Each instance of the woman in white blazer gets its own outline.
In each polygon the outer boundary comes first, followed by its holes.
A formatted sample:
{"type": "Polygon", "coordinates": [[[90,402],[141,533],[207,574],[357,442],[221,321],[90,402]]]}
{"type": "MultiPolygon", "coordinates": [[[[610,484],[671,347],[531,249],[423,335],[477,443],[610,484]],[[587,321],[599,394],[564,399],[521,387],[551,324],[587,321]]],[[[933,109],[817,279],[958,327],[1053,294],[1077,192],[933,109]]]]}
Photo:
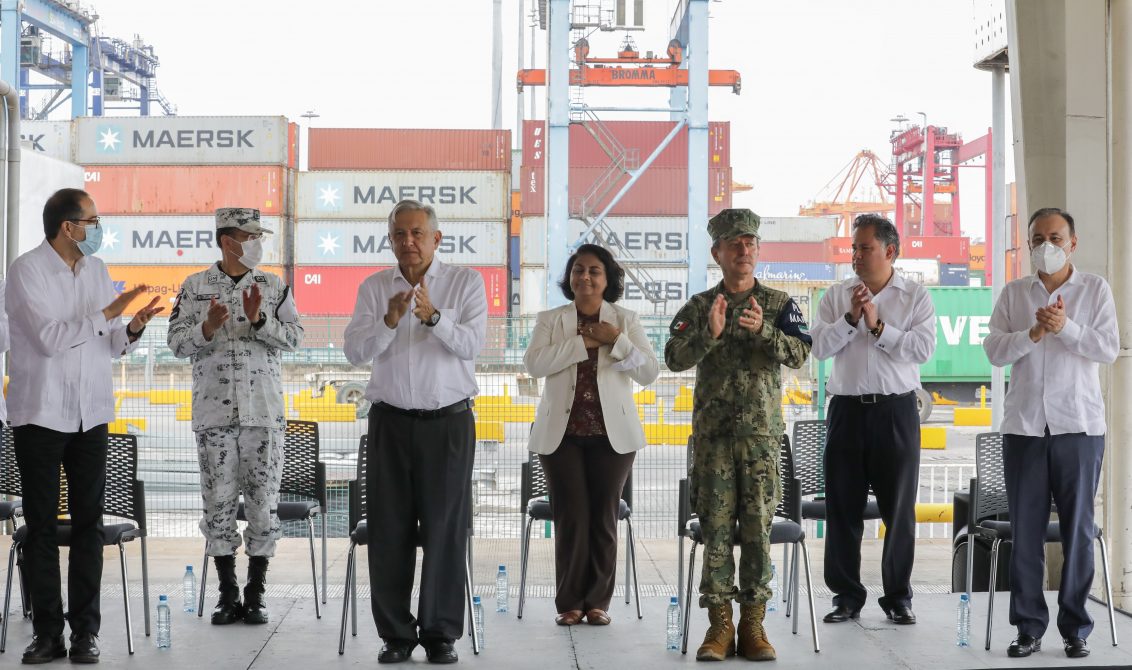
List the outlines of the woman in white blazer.
{"type": "Polygon", "coordinates": [[[539,313],[524,362],[531,376],[547,378],[530,438],[529,450],[539,455],[547,479],[556,534],[556,623],[571,626],[585,619],[596,626],[610,623],[608,608],[615,584],[618,509],[621,492],[631,471],[636,451],[645,446],[645,439],[632,394],[632,382],[647,386],[658,377],[658,361],[635,312],[613,304],[624,292],[624,272],[607,249],[591,244],[582,245],[569,259],[559,287],[572,303],[539,313]]]}

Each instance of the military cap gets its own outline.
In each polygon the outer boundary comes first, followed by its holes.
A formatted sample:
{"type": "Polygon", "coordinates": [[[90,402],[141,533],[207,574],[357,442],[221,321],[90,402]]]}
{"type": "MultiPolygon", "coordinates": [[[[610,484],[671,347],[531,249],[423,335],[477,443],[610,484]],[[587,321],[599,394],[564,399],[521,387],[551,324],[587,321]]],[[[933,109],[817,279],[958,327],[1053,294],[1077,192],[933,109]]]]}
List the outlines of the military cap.
{"type": "Polygon", "coordinates": [[[709,220],[708,225],[708,231],[713,241],[730,239],[747,235],[759,236],[758,230],[760,225],[760,217],[749,209],[724,209],[709,220]]]}
{"type": "Polygon", "coordinates": [[[243,208],[228,207],[215,209],[216,229],[235,228],[251,234],[268,233],[275,232],[265,228],[261,225],[259,210],[254,208],[243,208]]]}

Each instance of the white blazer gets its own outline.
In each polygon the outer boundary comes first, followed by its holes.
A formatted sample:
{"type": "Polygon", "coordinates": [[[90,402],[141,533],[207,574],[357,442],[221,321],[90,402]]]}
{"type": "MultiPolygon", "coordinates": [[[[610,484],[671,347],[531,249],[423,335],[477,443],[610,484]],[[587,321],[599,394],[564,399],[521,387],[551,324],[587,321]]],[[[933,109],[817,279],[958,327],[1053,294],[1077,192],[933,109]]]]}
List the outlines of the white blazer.
{"type": "MultiPolygon", "coordinates": [[[[525,368],[534,377],[546,380],[527,448],[537,454],[553,454],[563,439],[574,399],[578,364],[589,359],[582,336],[577,335],[577,306],[572,303],[539,313],[524,359],[525,368]]],[[[616,453],[630,453],[645,447],[645,439],[632,394],[632,380],[645,387],[655,381],[659,372],[658,361],[635,311],[602,301],[599,320],[616,325],[622,332],[614,344],[599,346],[597,362],[597,383],[607,437],[616,453]]]]}

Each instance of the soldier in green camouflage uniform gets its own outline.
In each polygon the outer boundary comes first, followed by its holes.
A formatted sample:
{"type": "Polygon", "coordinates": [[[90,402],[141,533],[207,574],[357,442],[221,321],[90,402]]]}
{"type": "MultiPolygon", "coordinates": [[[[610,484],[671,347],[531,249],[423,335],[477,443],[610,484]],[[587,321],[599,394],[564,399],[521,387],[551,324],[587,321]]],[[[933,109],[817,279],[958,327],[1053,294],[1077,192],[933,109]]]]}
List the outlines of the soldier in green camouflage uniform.
{"type": "Polygon", "coordinates": [[[720,284],[691,298],[672,321],[664,356],[669,369],[677,372],[697,366],[693,413],[694,457],[690,476],[691,502],[700,522],[705,544],[699,605],[708,609],[712,626],[696,657],[701,660],[720,660],[735,649],[735,629],[731,621],[731,600],[741,603],[739,653],[753,660],[769,660],[775,657],[762,625],[766,602],[771,596],[770,526],[781,491],[778,455],[785,424],[781,414],[781,365],[800,369],[809,354],[811,342],[804,319],[796,303],[784,292],[767,287],[753,277],[758,254],[759,217],[748,209],[727,209],[714,216],[707,226],[713,240],[712,253],[725,275],[720,284]],[[737,523],[740,546],[739,589],[734,584],[735,563],[732,538],[737,523]]]}

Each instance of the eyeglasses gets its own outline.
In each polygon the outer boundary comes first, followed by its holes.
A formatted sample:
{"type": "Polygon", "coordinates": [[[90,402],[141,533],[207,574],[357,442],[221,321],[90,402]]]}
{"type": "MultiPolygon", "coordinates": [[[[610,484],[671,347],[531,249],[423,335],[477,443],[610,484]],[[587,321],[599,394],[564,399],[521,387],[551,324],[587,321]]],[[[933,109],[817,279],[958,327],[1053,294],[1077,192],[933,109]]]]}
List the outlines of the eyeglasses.
{"type": "Polygon", "coordinates": [[[73,223],[80,223],[78,222],[88,223],[96,227],[100,227],[100,217],[98,216],[85,219],[74,219],[70,221],[73,223]]]}

